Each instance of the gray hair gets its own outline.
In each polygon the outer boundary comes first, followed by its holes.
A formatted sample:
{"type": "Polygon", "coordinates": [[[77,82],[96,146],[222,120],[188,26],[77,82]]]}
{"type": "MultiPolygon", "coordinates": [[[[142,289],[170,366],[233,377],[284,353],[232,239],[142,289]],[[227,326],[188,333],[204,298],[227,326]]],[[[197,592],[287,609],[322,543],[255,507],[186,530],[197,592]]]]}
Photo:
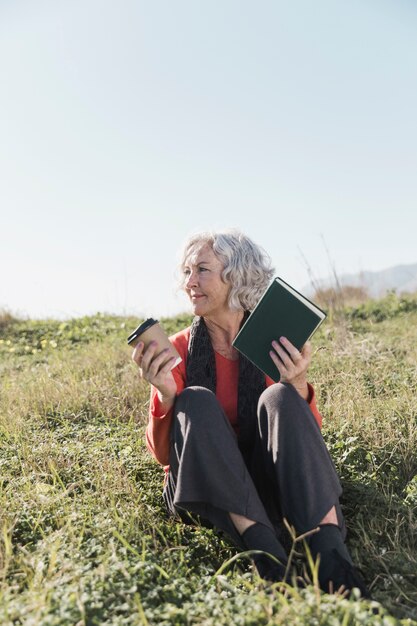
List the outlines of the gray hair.
{"type": "Polygon", "coordinates": [[[232,286],[229,295],[229,307],[233,310],[253,310],[272,279],[274,272],[269,255],[248,237],[238,230],[229,230],[221,232],[203,232],[191,236],[184,247],[180,264],[181,273],[180,288],[184,289],[186,281],[186,276],[184,272],[186,264],[194,259],[202,247],[207,244],[211,247],[215,255],[223,263],[222,280],[232,286]]]}

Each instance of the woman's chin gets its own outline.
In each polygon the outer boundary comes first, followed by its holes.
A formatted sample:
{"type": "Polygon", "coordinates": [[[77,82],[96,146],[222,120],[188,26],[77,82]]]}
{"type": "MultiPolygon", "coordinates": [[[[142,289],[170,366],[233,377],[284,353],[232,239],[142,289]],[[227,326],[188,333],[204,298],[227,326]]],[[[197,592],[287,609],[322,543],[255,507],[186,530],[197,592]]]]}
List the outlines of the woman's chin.
{"type": "Polygon", "coordinates": [[[199,303],[192,303],[192,310],[193,314],[197,316],[201,316],[204,315],[204,307],[199,303]]]}
{"type": "Polygon", "coordinates": [[[196,300],[197,301],[192,301],[191,304],[192,310],[194,315],[200,316],[204,315],[207,311],[207,307],[203,302],[196,300]]]}

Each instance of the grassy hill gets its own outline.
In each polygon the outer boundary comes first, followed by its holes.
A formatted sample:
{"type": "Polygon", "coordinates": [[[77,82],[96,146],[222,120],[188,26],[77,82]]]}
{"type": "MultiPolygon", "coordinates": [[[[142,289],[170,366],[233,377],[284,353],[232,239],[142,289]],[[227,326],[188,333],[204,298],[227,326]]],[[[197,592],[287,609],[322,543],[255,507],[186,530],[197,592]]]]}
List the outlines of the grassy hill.
{"type": "MultiPolygon", "coordinates": [[[[0,318],[0,521],[0,623],[4,625],[186,625],[296,625],[417,624],[417,297],[391,297],[333,314],[313,341],[315,352],[310,375],[324,419],[323,433],[344,485],[343,508],[347,517],[349,547],[378,605],[318,593],[311,570],[312,586],[300,592],[289,588],[283,593],[262,584],[248,561],[227,540],[204,528],[185,526],[166,517],[161,498],[163,471],[149,456],[144,445],[144,430],[147,418],[148,387],[140,382],[125,339],[138,320],[100,315],[63,322],[18,320],[6,315],[0,318]]],[[[169,333],[185,326],[191,319],[185,316],[163,322],[169,333]]],[[[304,564],[302,545],[296,543],[296,561],[304,564]]]]}

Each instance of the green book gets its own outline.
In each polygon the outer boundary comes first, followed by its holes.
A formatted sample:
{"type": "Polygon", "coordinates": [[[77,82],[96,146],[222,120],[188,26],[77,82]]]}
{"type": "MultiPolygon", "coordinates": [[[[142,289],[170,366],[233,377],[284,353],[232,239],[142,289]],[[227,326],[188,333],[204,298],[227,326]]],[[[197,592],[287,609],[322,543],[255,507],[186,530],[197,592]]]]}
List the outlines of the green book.
{"type": "Polygon", "coordinates": [[[267,289],[235,338],[232,345],[243,354],[262,371],[277,383],[280,378],[280,374],[269,353],[272,348],[271,344],[273,340],[279,341],[280,336],[284,336],[299,350],[317,329],[326,317],[325,312],[279,277],[276,277],[267,289]]]}

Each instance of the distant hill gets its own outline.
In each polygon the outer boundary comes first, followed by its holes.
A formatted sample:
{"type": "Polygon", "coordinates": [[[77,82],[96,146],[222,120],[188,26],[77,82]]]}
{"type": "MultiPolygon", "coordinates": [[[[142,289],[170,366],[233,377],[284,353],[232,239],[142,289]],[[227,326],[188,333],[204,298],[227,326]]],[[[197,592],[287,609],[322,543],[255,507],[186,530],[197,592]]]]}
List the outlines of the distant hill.
{"type": "MultiPolygon", "coordinates": [[[[377,298],[383,296],[387,291],[394,290],[399,294],[405,292],[417,292],[417,262],[416,264],[400,265],[377,271],[365,271],[355,274],[345,274],[338,276],[339,283],[343,286],[347,285],[365,288],[370,297],[377,298]]],[[[325,289],[336,286],[334,277],[326,277],[328,278],[316,280],[313,288],[312,282],[305,287],[304,292],[311,295],[315,293],[315,286],[321,289],[325,289]]]]}

